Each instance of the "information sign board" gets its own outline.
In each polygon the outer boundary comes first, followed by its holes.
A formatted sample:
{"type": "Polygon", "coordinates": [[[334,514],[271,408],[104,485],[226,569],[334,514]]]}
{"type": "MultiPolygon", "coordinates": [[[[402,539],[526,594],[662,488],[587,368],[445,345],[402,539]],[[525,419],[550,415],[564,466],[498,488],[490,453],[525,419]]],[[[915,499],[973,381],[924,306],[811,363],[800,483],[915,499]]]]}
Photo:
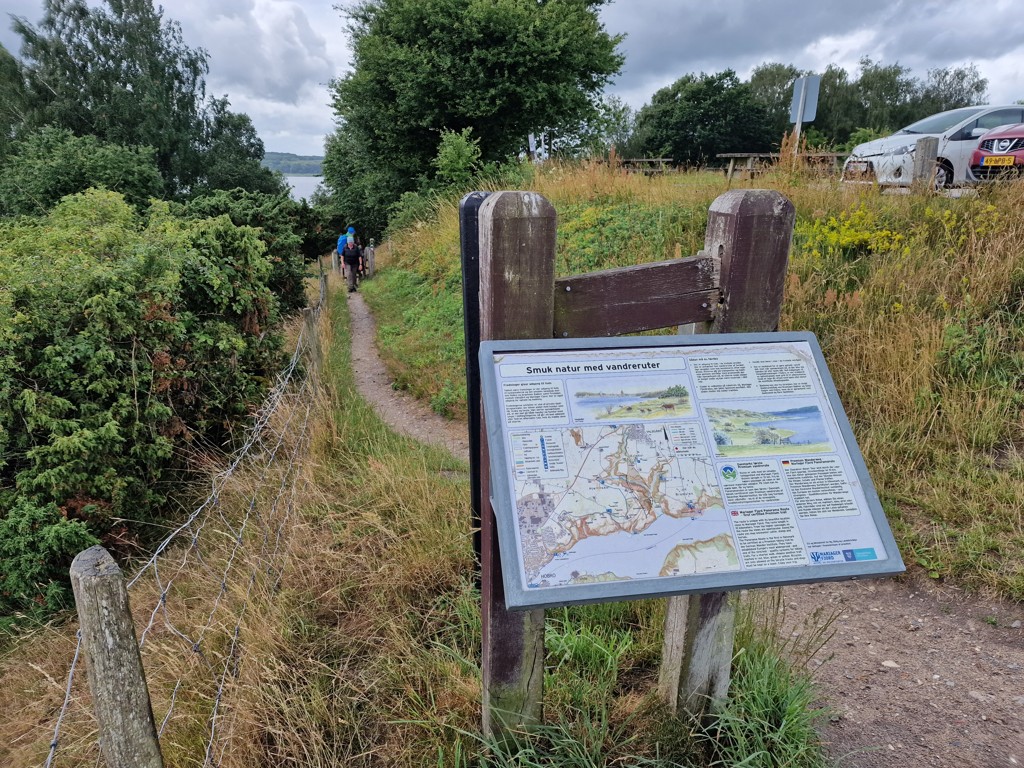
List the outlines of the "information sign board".
{"type": "Polygon", "coordinates": [[[507,607],[530,608],[902,573],[904,566],[814,335],[806,333],[760,333],[602,339],[491,341],[480,344],[480,368],[490,459],[492,504],[496,514],[507,607]]]}

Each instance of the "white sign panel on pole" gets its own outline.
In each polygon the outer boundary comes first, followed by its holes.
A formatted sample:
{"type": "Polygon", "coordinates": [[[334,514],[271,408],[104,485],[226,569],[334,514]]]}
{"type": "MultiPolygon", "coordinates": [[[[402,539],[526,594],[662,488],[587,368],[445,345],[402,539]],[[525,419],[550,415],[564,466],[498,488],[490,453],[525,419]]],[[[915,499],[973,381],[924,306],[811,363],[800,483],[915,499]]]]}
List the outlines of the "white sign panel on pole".
{"type": "Polygon", "coordinates": [[[800,123],[811,122],[815,119],[821,79],[821,75],[809,75],[798,78],[794,81],[794,90],[790,114],[790,122],[795,124],[800,123]]]}

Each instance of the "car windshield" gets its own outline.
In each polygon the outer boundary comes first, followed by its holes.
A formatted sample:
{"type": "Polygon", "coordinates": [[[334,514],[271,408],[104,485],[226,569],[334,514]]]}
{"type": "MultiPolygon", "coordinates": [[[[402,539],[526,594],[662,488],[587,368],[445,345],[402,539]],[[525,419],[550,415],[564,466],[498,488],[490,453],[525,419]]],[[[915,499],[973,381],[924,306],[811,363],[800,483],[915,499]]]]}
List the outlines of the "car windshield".
{"type": "Polygon", "coordinates": [[[983,111],[986,107],[969,107],[949,111],[930,116],[912,124],[898,131],[897,134],[941,134],[957,124],[983,111]]]}

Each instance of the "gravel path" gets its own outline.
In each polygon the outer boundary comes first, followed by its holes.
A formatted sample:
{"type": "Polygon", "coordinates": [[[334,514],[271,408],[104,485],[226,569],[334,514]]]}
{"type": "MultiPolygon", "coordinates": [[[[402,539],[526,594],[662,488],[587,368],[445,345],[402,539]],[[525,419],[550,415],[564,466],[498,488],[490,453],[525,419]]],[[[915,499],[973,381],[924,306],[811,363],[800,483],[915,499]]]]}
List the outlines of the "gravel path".
{"type": "Polygon", "coordinates": [[[429,407],[407,394],[392,387],[390,378],[375,346],[375,323],[362,296],[357,292],[348,294],[348,305],[351,319],[352,363],[359,392],[374,408],[386,423],[399,432],[410,436],[422,442],[442,446],[455,456],[468,462],[469,450],[467,428],[464,423],[447,420],[431,411],[429,407]]]}
{"type": "MultiPolygon", "coordinates": [[[[960,591],[916,576],[897,579],[838,582],[786,588],[784,594],[789,632],[808,632],[811,617],[835,615],[835,634],[812,663],[823,703],[833,714],[822,729],[831,754],[843,768],[1005,768],[1024,765],[1024,606],[965,597],[960,591]]],[[[463,460],[469,456],[465,424],[445,420],[409,396],[394,389],[374,346],[375,322],[358,292],[347,296],[352,319],[353,359],[358,389],[390,426],[423,442],[441,445],[463,460]]]]}

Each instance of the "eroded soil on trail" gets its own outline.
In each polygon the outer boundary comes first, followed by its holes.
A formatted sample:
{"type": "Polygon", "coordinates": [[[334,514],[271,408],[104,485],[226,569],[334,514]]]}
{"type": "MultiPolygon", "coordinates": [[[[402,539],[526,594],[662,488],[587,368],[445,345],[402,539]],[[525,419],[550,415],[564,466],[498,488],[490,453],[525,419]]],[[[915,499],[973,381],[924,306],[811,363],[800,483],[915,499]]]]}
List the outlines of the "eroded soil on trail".
{"type": "MultiPolygon", "coordinates": [[[[785,588],[786,632],[812,633],[832,616],[834,633],[811,663],[824,706],[830,711],[820,730],[837,765],[847,768],[1005,768],[1024,765],[1024,606],[978,599],[950,586],[934,583],[918,574],[895,579],[829,583],[785,588]]],[[[469,456],[465,424],[447,421],[413,398],[394,390],[374,346],[374,323],[361,295],[349,294],[354,365],[359,391],[393,428],[424,442],[442,445],[460,458],[469,456]]]]}

